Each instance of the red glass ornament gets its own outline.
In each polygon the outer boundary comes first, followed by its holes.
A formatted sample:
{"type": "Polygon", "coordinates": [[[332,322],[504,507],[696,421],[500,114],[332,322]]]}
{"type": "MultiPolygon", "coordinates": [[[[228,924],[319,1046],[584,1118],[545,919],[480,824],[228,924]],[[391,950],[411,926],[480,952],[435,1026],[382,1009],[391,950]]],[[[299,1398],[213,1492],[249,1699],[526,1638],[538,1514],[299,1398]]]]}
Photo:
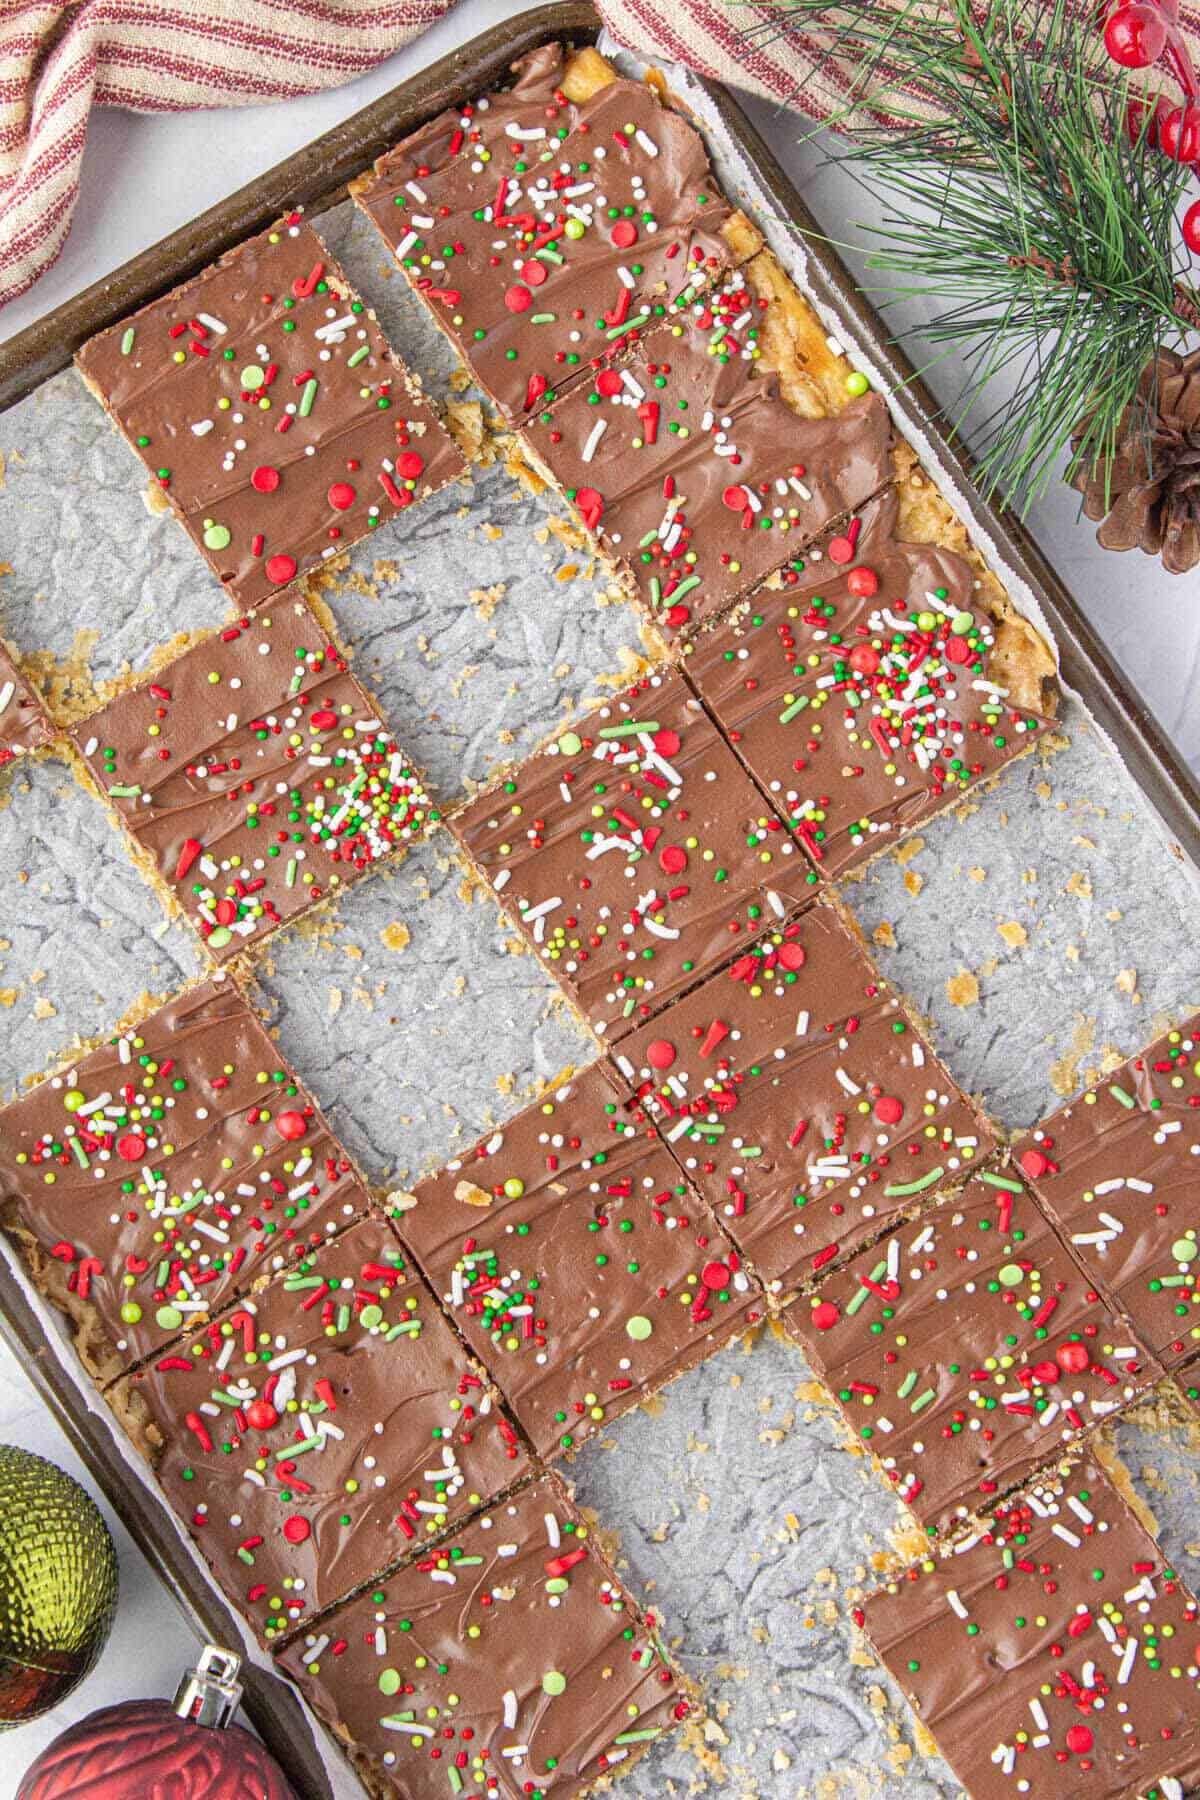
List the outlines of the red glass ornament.
{"type": "Polygon", "coordinates": [[[1166,23],[1158,7],[1147,0],[1131,0],[1117,8],[1108,20],[1104,34],[1105,45],[1109,55],[1119,66],[1129,69],[1145,69],[1157,62],[1166,45],[1168,32],[1166,23]]]}
{"type": "Polygon", "coordinates": [[[14,1800],[147,1800],[153,1795],[186,1796],[186,1800],[298,1800],[275,1761],[247,1730],[228,1723],[241,1695],[236,1679],[241,1660],[234,1654],[208,1646],[195,1670],[185,1677],[174,1704],[164,1700],[136,1700],[99,1710],[68,1729],[35,1760],[20,1782],[14,1800]]]}

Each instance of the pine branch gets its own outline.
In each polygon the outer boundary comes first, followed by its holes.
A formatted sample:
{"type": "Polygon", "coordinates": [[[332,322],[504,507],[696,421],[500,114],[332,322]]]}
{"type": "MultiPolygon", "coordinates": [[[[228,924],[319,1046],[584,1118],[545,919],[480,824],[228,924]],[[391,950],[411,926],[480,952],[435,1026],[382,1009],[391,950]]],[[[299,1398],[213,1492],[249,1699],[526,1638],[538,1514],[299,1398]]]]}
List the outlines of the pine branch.
{"type": "Polygon", "coordinates": [[[946,414],[955,433],[973,427],[983,489],[1023,511],[1046,488],[1066,450],[1072,472],[1110,459],[1143,370],[1161,348],[1177,345],[1200,326],[1200,296],[1188,281],[1174,216],[1189,173],[1163,157],[1147,139],[1148,116],[1136,136],[1128,131],[1129,78],[1109,63],[1099,31],[1073,21],[1060,0],[901,1],[892,7],[872,0],[767,0],[771,30],[818,42],[854,73],[840,121],[853,131],[838,155],[883,210],[882,226],[861,227],[880,303],[931,295],[942,307],[927,324],[901,335],[923,347],[923,371],[956,353],[969,370],[946,414]],[[1013,395],[987,410],[985,394],[1003,374],[1016,381],[1013,395]]]}

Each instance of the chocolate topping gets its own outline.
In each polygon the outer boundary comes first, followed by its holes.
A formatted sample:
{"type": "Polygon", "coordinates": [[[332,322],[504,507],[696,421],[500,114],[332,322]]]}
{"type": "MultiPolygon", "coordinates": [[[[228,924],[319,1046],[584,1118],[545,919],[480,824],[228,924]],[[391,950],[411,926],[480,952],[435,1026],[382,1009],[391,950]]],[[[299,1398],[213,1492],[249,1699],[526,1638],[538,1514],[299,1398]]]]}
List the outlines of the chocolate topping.
{"type": "Polygon", "coordinates": [[[1168,1033],[1051,1116],[1018,1152],[1021,1166],[1084,1267],[1132,1318],[1144,1338],[1170,1368],[1194,1356],[1200,1344],[1200,1211],[1196,1158],[1200,1155],[1200,1037],[1195,1019],[1182,1029],[1168,1033]]]}
{"type": "Polygon", "coordinates": [[[991,1132],[912,1026],[862,950],[830,908],[820,904],[748,947],[660,1018],[621,1042],[613,1061],[700,1191],[773,1292],[792,1289],[874,1234],[914,1198],[951,1185],[991,1147],[991,1132]]]}
{"type": "Polygon", "coordinates": [[[678,674],[653,672],[571,728],[496,786],[451,816],[451,827],[555,977],[578,1003],[596,1030],[614,1041],[716,965],[727,953],[733,935],[796,909],[814,878],[794,844],[678,674]]]}
{"type": "Polygon", "coordinates": [[[993,1526],[968,1544],[917,1565],[866,1602],[865,1626],[884,1663],[974,1800],[1061,1800],[1064,1796],[1128,1800],[1181,1798],[1200,1777],[1200,1727],[1197,1605],[1099,1467],[1084,1461],[1066,1477],[1047,1479],[997,1511],[993,1526]]]}
{"type": "Polygon", "coordinates": [[[192,988],[0,1111],[0,1192],[4,1226],[19,1242],[39,1284],[76,1325],[78,1342],[94,1374],[107,1379],[161,1348],[184,1327],[200,1325],[262,1274],[281,1266],[340,1228],[367,1205],[367,1195],[320,1113],[231,983],[217,979],[192,988]]]}
{"type": "Polygon", "coordinates": [[[563,46],[551,43],[517,63],[515,85],[439,115],[376,162],[374,175],[354,184],[354,196],[374,222],[409,280],[507,420],[517,424],[585,373],[593,358],[608,351],[626,333],[665,315],[726,264],[731,253],[721,233],[730,211],[715,189],[701,137],[679,113],[664,108],[646,83],[616,79],[578,104],[562,94],[563,46]]]}
{"type": "Polygon", "coordinates": [[[817,1294],[797,1302],[784,1317],[813,1366],[833,1390],[850,1424],[922,1525],[939,1530],[973,1510],[984,1508],[1130,1402],[1162,1373],[1125,1320],[1095,1292],[1021,1183],[1004,1167],[971,1177],[962,1195],[899,1224],[823,1282],[817,1294]]]}
{"type": "Polygon", "coordinates": [[[644,1615],[624,1589],[559,1482],[547,1476],[459,1531],[447,1545],[381,1582],[282,1652],[279,1660],[323,1719],[354,1746],[356,1762],[384,1791],[402,1793],[406,1800],[489,1800],[570,1800],[674,1726],[688,1711],[651,1615],[644,1615]]]}
{"type": "Polygon", "coordinates": [[[761,591],[691,646],[686,671],[744,763],[791,821],[816,864],[835,875],[870,856],[1004,765],[1046,721],[1011,708],[987,659],[994,642],[993,622],[973,602],[973,575],[965,560],[936,546],[900,544],[894,535],[898,499],[892,489],[865,507],[859,517],[787,569],[784,591],[761,591]]]}
{"type": "Polygon", "coordinates": [[[0,767],[20,752],[41,748],[53,740],[54,730],[42,703],[13,656],[0,643],[0,767]]]}
{"type": "Polygon", "coordinates": [[[698,298],[677,320],[646,335],[633,353],[581,384],[526,428],[525,437],[536,458],[573,500],[580,515],[607,552],[622,565],[655,618],[676,629],[713,614],[792,558],[837,515],[864,502],[888,478],[890,427],[885,407],[875,394],[853,400],[835,418],[805,419],[778,398],[775,378],[755,373],[757,302],[738,271],[711,293],[698,298]]]}
{"type": "Polygon", "coordinates": [[[363,1219],[213,1324],[118,1385],[113,1404],[139,1418],[160,1486],[230,1599],[265,1640],[280,1636],[408,1553],[415,1553],[528,1472],[520,1441],[384,1221],[363,1219]]]}
{"type": "Polygon", "coordinates": [[[463,472],[461,454],[316,233],[295,215],[232,251],[200,275],[84,345],[76,357],[80,371],[159,484],[215,572],[240,605],[253,605],[463,472]]]}
{"type": "Polygon", "coordinates": [[[145,685],[122,694],[71,732],[104,793],[217,959],[223,961],[361,875],[376,859],[413,840],[438,813],[365,692],[298,598],[284,596],[192,649],[145,685]]]}
{"type": "Polygon", "coordinates": [[[419,1186],[396,1222],[470,1345],[484,1361],[540,1454],[569,1450],[763,1315],[760,1290],[650,1128],[625,1116],[623,1099],[605,1068],[599,1064],[561,1085],[419,1186]]]}

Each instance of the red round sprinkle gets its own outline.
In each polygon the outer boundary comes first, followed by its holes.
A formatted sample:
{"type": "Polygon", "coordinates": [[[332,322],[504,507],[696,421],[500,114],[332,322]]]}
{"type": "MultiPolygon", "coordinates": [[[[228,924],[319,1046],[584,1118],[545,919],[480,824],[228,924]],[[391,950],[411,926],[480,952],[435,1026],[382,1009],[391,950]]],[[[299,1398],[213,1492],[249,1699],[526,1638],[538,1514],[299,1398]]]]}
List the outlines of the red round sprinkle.
{"type": "Polygon", "coordinates": [[[338,481],[331,484],[328,490],[327,497],[329,504],[335,509],[341,511],[349,509],[353,504],[356,497],[356,491],[351,483],[343,481],[338,481]]]}
{"type": "Polygon", "coordinates": [[[1071,1374],[1078,1374],[1087,1369],[1090,1363],[1090,1356],[1087,1348],[1083,1343],[1069,1342],[1061,1345],[1056,1352],[1057,1362],[1064,1371],[1071,1374]]]}
{"type": "Polygon", "coordinates": [[[811,1323],[817,1329],[823,1331],[830,1329],[839,1322],[840,1313],[836,1304],[831,1301],[823,1301],[813,1308],[811,1315],[811,1323]]]}
{"type": "Polygon", "coordinates": [[[307,1541],[311,1534],[311,1526],[308,1520],[299,1515],[292,1515],[286,1519],[283,1525],[283,1534],[288,1542],[294,1545],[298,1545],[307,1541]]]}
{"type": "Polygon", "coordinates": [[[333,728],[337,722],[336,714],[330,709],[322,708],[313,712],[310,717],[310,723],[313,728],[319,730],[327,730],[333,728]]]}
{"type": "Polygon", "coordinates": [[[255,490],[261,493],[272,493],[279,487],[281,480],[281,475],[278,469],[269,465],[260,465],[253,470],[251,477],[251,483],[255,490]]]}
{"type": "Polygon", "coordinates": [[[788,970],[797,970],[805,965],[806,959],[806,953],[802,945],[794,941],[789,941],[781,945],[777,954],[777,959],[781,967],[788,970]]]}
{"type": "Polygon", "coordinates": [[[730,1277],[730,1272],[728,1267],[725,1263],[715,1260],[706,1264],[701,1271],[701,1279],[705,1287],[715,1291],[724,1287],[728,1284],[730,1277]]]}
{"type": "Polygon", "coordinates": [[[307,1123],[302,1112],[290,1110],[280,1114],[275,1122],[277,1131],[284,1139],[292,1141],[302,1138],[307,1131],[307,1123]]]}
{"type": "Polygon", "coordinates": [[[236,922],[238,915],[238,907],[236,901],[229,897],[225,897],[218,901],[214,910],[217,923],[222,926],[229,926],[236,922]]]}
{"type": "Polygon", "coordinates": [[[1037,1179],[1047,1172],[1049,1165],[1047,1157],[1039,1150],[1035,1148],[1028,1148],[1022,1154],[1020,1160],[1023,1171],[1033,1179],[1037,1179]]]}
{"type": "Polygon", "coordinates": [[[1091,1750],[1094,1741],[1093,1732],[1089,1727],[1083,1724],[1075,1724],[1068,1728],[1066,1734],[1066,1743],[1069,1750],[1076,1754],[1082,1755],[1091,1750]]]}
{"type": "Polygon", "coordinates": [[[665,873],[674,875],[683,873],[688,865],[688,854],[681,846],[669,845],[662,849],[659,856],[659,863],[665,873]]]}
{"type": "Polygon", "coordinates": [[[834,563],[841,564],[849,562],[854,558],[854,547],[849,538],[841,535],[830,540],[827,550],[827,554],[834,563]]]}
{"type": "Polygon", "coordinates": [[[881,661],[878,654],[870,645],[862,644],[854,647],[850,652],[848,659],[851,667],[858,673],[866,675],[875,674],[881,661]]]}
{"type": "Polygon", "coordinates": [[[723,491],[722,499],[725,506],[731,510],[740,511],[744,510],[747,504],[747,495],[746,490],[743,486],[736,484],[728,485],[723,491]]]}
{"type": "Polygon", "coordinates": [[[508,288],[504,296],[506,308],[514,313],[520,313],[529,309],[533,301],[533,297],[528,287],[521,284],[514,284],[508,288]]]}
{"type": "Polygon", "coordinates": [[[545,264],[535,259],[529,259],[523,264],[520,272],[523,280],[528,286],[536,288],[544,283],[548,277],[548,271],[545,264]]]}
{"type": "Polygon", "coordinates": [[[1033,1365],[1031,1372],[1035,1380],[1042,1385],[1048,1385],[1058,1381],[1061,1371],[1056,1361],[1043,1361],[1033,1365]]]}
{"type": "Polygon", "coordinates": [[[948,661],[957,664],[963,664],[969,661],[973,654],[972,647],[967,639],[956,635],[949,638],[945,645],[945,654],[948,661]]]}
{"type": "Polygon", "coordinates": [[[119,1157],[128,1162],[136,1162],[141,1160],[146,1153],[146,1143],[144,1138],[136,1133],[127,1133],[118,1138],[116,1147],[119,1157]]]}
{"type": "Polygon", "coordinates": [[[667,1070],[674,1064],[677,1054],[674,1046],[669,1040],[660,1039],[651,1041],[647,1048],[646,1056],[649,1066],[659,1070],[667,1070]]]}
{"type": "Polygon", "coordinates": [[[888,1125],[894,1125],[900,1122],[904,1113],[904,1104],[897,1096],[883,1095],[876,1102],[874,1108],[874,1115],[879,1122],[888,1125]]]}
{"type": "Polygon", "coordinates": [[[878,590],[879,580],[874,570],[864,566],[852,570],[846,578],[848,591],[857,597],[864,598],[873,596],[878,590]]]}
{"type": "Polygon", "coordinates": [[[425,466],[424,458],[416,450],[407,450],[397,457],[397,469],[404,480],[416,480],[423,471],[425,466]]]}
{"type": "Polygon", "coordinates": [[[266,573],[269,580],[276,585],[281,585],[293,579],[297,571],[297,563],[295,558],[285,553],[278,553],[268,558],[266,564],[266,573]]]}
{"type": "Polygon", "coordinates": [[[607,368],[602,370],[597,374],[595,382],[596,390],[603,396],[610,397],[620,393],[623,384],[621,376],[615,369],[607,368]]]}
{"type": "Polygon", "coordinates": [[[611,232],[611,242],[620,249],[630,248],[637,240],[637,228],[635,222],[629,219],[622,219],[616,223],[611,232]]]}
{"type": "Polygon", "coordinates": [[[678,754],[682,746],[682,739],[676,731],[664,728],[654,734],[654,745],[659,754],[665,757],[671,757],[678,754]]]}
{"type": "Polygon", "coordinates": [[[257,1398],[246,1407],[246,1419],[253,1430],[266,1431],[271,1429],[278,1423],[279,1415],[275,1406],[265,1399],[257,1398]]]}

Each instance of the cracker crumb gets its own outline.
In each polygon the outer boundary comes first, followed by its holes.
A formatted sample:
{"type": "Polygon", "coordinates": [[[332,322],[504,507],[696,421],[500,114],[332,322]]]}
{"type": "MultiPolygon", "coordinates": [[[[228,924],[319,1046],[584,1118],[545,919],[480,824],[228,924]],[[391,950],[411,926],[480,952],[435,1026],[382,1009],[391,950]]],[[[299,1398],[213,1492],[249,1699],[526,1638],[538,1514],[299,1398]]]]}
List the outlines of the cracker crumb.
{"type": "Polygon", "coordinates": [[[411,932],[408,926],[401,921],[394,921],[383,928],[379,933],[381,941],[387,949],[400,953],[411,944],[411,932]]]}
{"type": "Polygon", "coordinates": [[[1070,1044],[1066,1050],[1050,1067],[1049,1078],[1054,1092],[1063,1098],[1073,1094],[1081,1084],[1079,1064],[1094,1048],[1096,1032],[1096,1019],[1077,1014],[1070,1044]]]}
{"type": "Polygon", "coordinates": [[[880,922],[873,930],[872,935],[873,941],[880,947],[891,949],[896,948],[897,940],[894,928],[891,923],[885,920],[880,922]]]}
{"type": "Polygon", "coordinates": [[[947,979],[945,986],[948,1000],[954,1007],[967,1008],[977,1003],[980,996],[979,984],[976,976],[968,969],[960,965],[959,973],[947,979]]]}
{"type": "Polygon", "coordinates": [[[492,1196],[475,1183],[464,1179],[457,1182],[454,1191],[455,1198],[462,1203],[477,1208],[489,1208],[492,1203],[492,1196]]]}
{"type": "Polygon", "coordinates": [[[921,836],[916,836],[897,847],[894,853],[894,860],[903,868],[925,848],[925,841],[921,836]]]}
{"type": "Polygon", "coordinates": [[[1026,928],[1017,921],[1008,921],[997,924],[997,931],[1007,945],[1011,948],[1015,949],[1023,947],[1028,941],[1028,934],[1026,928]]]}

